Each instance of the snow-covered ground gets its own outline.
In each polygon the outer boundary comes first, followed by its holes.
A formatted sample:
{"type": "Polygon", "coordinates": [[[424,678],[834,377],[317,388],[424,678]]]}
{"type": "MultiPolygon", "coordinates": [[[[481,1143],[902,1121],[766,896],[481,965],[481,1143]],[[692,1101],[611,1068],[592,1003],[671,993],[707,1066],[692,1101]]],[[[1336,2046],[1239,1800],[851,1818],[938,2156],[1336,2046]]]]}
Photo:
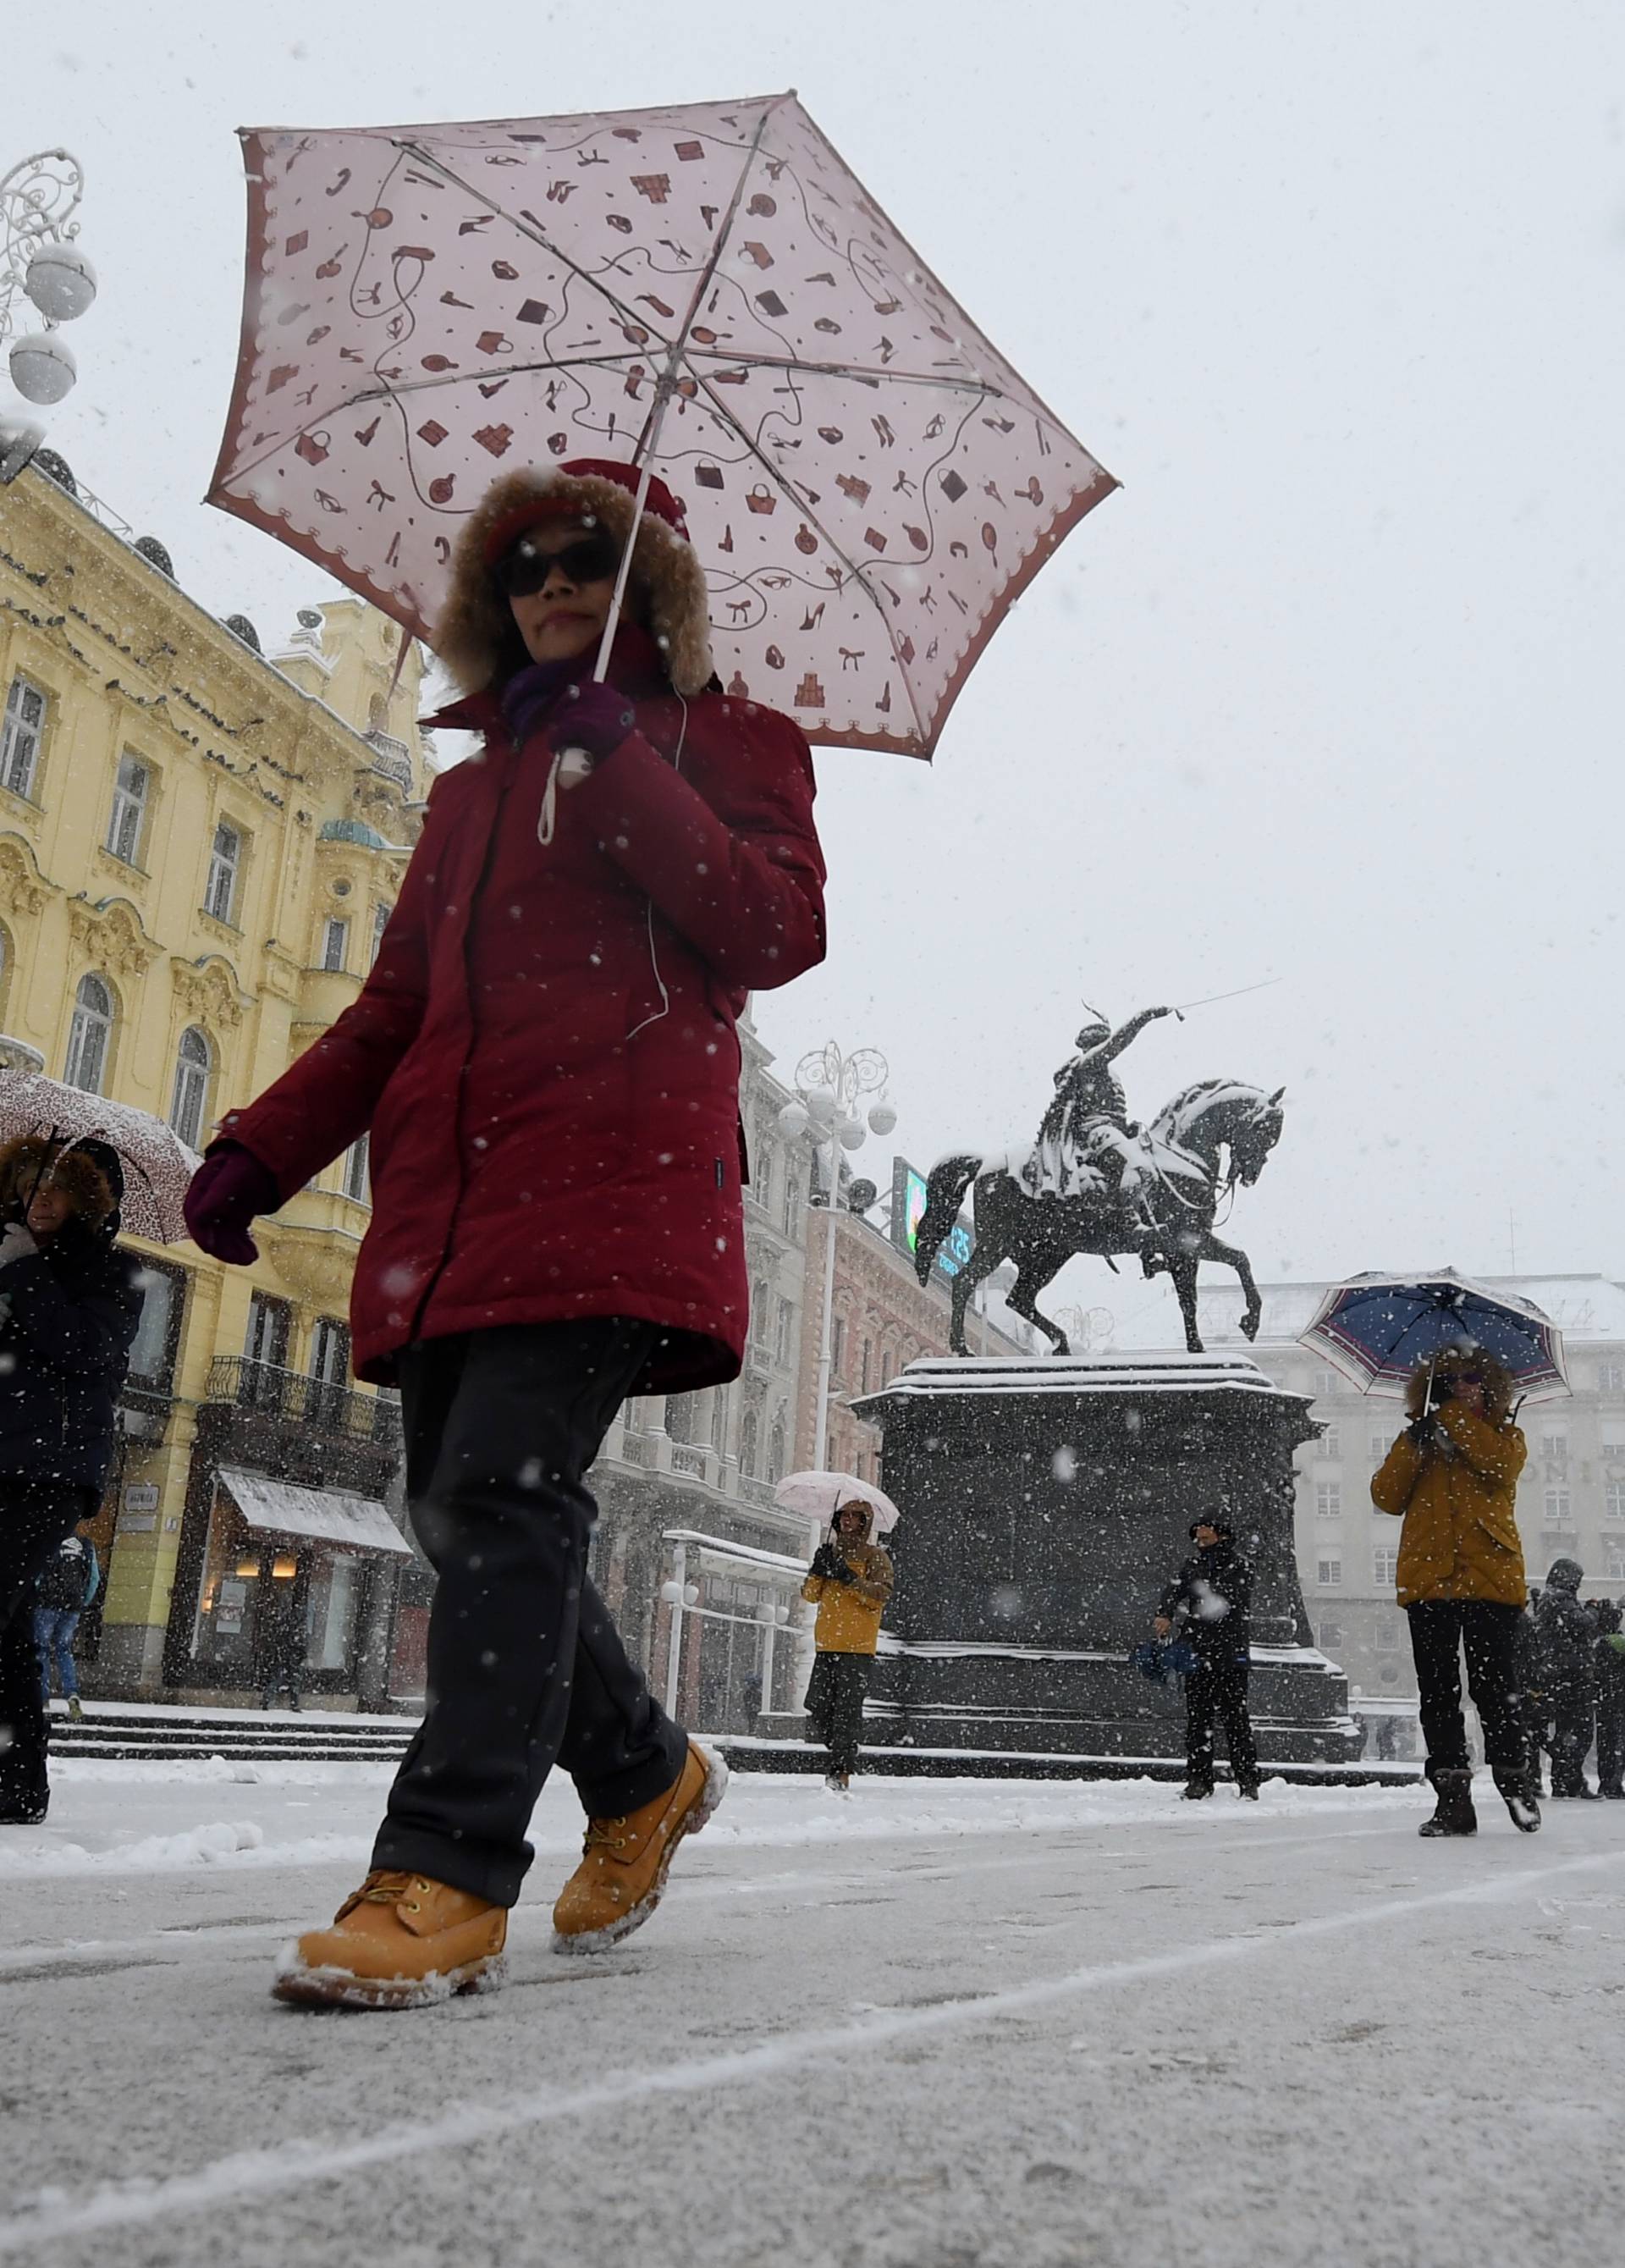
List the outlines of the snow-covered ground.
{"type": "Polygon", "coordinates": [[[618,1953],[582,1961],[551,1952],[547,1907],[580,1835],[569,1789],[550,1789],[537,1815],[533,1889],[514,1918],[507,1990],[411,2015],[313,2014],[274,2005],[266,1993],[277,1941],[330,1911],[363,1867],[388,1768],[357,1764],[121,1764],[62,1759],[47,1828],[0,1830],[1,2254],[72,2268],[231,2262],[233,2268],[648,2264],[650,2268],[1084,2268],[1168,2260],[1186,2268],[1480,2268],[1487,2260],[1590,2264],[1618,2250],[1625,2192],[1625,1806],[1553,1805],[1540,1837],[1517,1837],[1482,1779],[1476,1842],[1419,1843],[1420,1792],[1268,1787],[1262,1804],[1182,1805],[1168,1785],[865,1780],[845,1804],[807,1779],[738,1777],[717,1821],[680,1854],[661,1914],[618,1953]]]}

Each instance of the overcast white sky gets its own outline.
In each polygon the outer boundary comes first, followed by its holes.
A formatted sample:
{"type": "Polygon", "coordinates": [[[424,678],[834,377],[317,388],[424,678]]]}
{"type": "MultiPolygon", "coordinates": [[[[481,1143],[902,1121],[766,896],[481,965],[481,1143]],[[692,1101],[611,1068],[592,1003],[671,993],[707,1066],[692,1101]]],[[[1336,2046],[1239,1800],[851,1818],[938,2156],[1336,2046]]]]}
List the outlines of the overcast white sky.
{"type": "MultiPolygon", "coordinates": [[[[1215,1071],[1289,1088],[1286,1137],[1229,1229],[1272,1277],[1436,1263],[1504,1270],[1512,1214],[1520,1269],[1625,1270],[1616,1132],[1625,1086],[1620,937],[1621,615],[1625,614],[1625,13],[1614,0],[1390,0],[1182,5],[1165,0],[823,0],[447,9],[429,0],[292,0],[240,12],[208,0],[71,0],[8,23],[1,164],[59,139],[86,166],[84,232],[103,294],[75,334],[82,379],[50,434],[87,482],[173,549],[182,582],[218,612],[249,611],[269,644],[324,586],[305,563],[202,504],[237,350],[244,199],[234,129],[539,114],[798,89],[808,109],[975,319],[1125,485],[1077,530],[996,638],[960,703],[934,767],[850,751],[820,752],[820,817],[832,870],[828,964],[757,1009],[783,1069],[828,1035],[890,1057],[901,1150],[923,1164],[964,1137],[1033,1129],[1087,998],[1114,1014],[1278,977],[1273,988],[1147,1032],[1123,1064],[1136,1110],[1215,1071]]],[[[1143,1306],[1094,1265],[1055,1296],[1143,1306]]]]}

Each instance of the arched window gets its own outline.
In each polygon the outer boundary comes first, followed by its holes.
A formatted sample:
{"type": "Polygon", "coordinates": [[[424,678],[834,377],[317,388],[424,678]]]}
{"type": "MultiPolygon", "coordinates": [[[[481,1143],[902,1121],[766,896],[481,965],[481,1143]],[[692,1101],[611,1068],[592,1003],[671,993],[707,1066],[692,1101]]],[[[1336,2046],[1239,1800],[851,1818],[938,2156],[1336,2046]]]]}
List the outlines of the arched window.
{"type": "Polygon", "coordinates": [[[102,1094],[109,1065],[114,1007],[108,986],[98,976],[87,974],[78,985],[70,1035],[64,1083],[93,1094],[102,1094]]]}
{"type": "Polygon", "coordinates": [[[170,1124],[181,1141],[195,1149],[198,1148],[206,1121],[212,1057],[207,1035],[196,1027],[188,1027],[182,1035],[180,1044],[173,1094],[170,1124]]]}

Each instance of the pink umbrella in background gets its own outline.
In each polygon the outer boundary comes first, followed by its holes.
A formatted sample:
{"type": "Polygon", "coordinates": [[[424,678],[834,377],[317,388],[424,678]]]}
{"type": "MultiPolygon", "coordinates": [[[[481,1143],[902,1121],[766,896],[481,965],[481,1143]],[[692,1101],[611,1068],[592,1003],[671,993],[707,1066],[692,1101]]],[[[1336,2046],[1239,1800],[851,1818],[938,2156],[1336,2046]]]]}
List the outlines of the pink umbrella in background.
{"type": "Polygon", "coordinates": [[[500,468],[588,456],[617,456],[660,475],[680,497],[710,585],[715,655],[726,689],[786,710],[815,741],[930,755],[960,689],[1004,613],[1075,523],[1116,484],[971,322],[878,207],[792,95],[654,110],[472,124],[243,134],[249,190],[247,279],[241,350],[226,432],[208,500],[271,532],[424,638],[431,635],[459,525],[500,468]]]}

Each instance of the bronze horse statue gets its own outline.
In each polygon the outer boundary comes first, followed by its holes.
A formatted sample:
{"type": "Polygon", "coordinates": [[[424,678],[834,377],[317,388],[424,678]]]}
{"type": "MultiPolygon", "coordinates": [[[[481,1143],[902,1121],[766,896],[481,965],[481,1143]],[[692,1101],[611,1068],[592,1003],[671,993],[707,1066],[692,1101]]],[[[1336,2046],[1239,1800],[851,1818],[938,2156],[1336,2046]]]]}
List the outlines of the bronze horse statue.
{"type": "Polygon", "coordinates": [[[1075,1255],[1139,1256],[1148,1276],[1166,1270],[1178,1295],[1189,1352],[1203,1351],[1196,1327],[1197,1270],[1203,1259],[1232,1267],[1246,1296],[1241,1330],[1251,1340],[1258,1331],[1262,1302],[1246,1253],[1218,1240],[1212,1231],[1221,1197],[1256,1182],[1283,1130],[1282,1097],[1230,1079],[1207,1079],[1181,1091],[1139,1137],[1144,1168],[1140,1202],[1151,1226],[1130,1208],[1111,1201],[1100,1176],[1099,1194],[1033,1193],[1031,1175],[1021,1173],[1026,1153],[952,1154],[938,1161],[927,1178],[927,1207],[920,1221],[915,1256],[918,1280],[924,1284],[937,1253],[958,1220],[967,1191],[974,1183],[974,1242],[971,1256],[953,1278],[951,1344],[957,1354],[967,1353],[963,1324],[975,1285],[1007,1258],[1018,1271],[1007,1304],[1048,1336],[1058,1354],[1070,1352],[1065,1333],[1037,1308],[1036,1297],[1075,1255]]]}

